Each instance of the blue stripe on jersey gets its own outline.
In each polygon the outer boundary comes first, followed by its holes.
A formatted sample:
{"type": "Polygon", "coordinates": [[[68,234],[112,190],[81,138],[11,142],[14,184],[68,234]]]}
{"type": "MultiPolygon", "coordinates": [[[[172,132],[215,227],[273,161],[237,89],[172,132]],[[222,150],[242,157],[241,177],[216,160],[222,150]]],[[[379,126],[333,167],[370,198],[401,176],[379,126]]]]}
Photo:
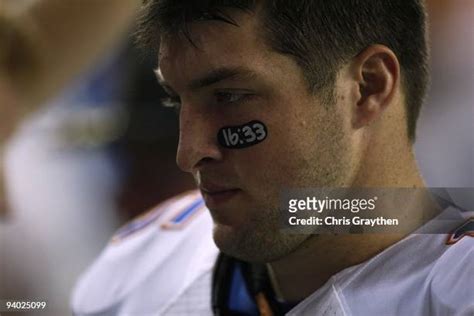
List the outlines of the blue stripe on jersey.
{"type": "Polygon", "coordinates": [[[179,224],[183,222],[187,219],[198,209],[204,204],[204,200],[201,198],[199,198],[199,199],[190,205],[190,206],[177,216],[171,220],[171,223],[174,224],[179,224]]]}
{"type": "Polygon", "coordinates": [[[118,241],[125,238],[138,231],[144,228],[159,218],[162,213],[159,208],[157,209],[138,217],[118,230],[113,237],[111,241],[118,241]]]}

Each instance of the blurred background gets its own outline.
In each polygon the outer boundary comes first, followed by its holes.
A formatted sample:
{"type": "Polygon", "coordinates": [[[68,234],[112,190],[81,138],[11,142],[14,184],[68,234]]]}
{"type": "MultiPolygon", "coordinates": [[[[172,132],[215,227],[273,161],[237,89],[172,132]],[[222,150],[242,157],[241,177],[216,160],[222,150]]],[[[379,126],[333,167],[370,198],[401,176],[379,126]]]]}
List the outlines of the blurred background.
{"type": "MultiPolygon", "coordinates": [[[[156,62],[139,54],[127,36],[106,54],[97,65],[74,80],[73,84],[39,109],[26,117],[4,149],[5,184],[10,206],[8,214],[0,215],[0,299],[44,299],[48,301],[48,315],[69,315],[69,295],[76,279],[98,254],[116,229],[125,222],[167,198],[193,187],[192,179],[178,170],[175,164],[178,126],[174,111],[159,105],[163,94],[152,71],[156,62]]],[[[432,75],[432,87],[419,121],[417,142],[415,148],[420,167],[429,187],[474,187],[474,0],[427,0],[431,17],[432,75]]],[[[12,6],[17,11],[32,0],[6,0],[0,9],[12,6]]]]}

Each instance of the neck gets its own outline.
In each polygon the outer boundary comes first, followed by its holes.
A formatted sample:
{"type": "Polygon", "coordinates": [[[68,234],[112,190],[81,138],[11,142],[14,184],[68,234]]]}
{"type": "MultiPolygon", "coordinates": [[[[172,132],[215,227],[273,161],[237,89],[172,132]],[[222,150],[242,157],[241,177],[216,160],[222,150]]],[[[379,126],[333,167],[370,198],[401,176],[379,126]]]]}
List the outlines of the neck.
{"type": "MultiPolygon", "coordinates": [[[[311,294],[326,283],[330,277],[346,268],[364,262],[405,237],[406,233],[386,234],[362,234],[312,235],[297,249],[289,255],[267,265],[276,292],[280,298],[289,302],[300,301],[311,294]]],[[[418,170],[410,142],[403,144],[396,144],[387,149],[387,145],[375,140],[368,146],[364,156],[364,163],[358,171],[351,186],[362,188],[385,188],[389,187],[400,188],[424,188],[424,182],[418,170]]],[[[415,195],[413,199],[404,203],[402,207],[411,218],[434,208],[433,202],[422,195],[415,195]]]]}
{"type": "Polygon", "coordinates": [[[381,188],[385,187],[400,188],[421,188],[425,187],[423,179],[419,171],[413,151],[411,143],[407,140],[399,143],[386,146],[387,141],[382,139],[375,139],[367,148],[364,157],[364,163],[358,171],[354,180],[351,185],[352,187],[371,188],[381,188]]]}

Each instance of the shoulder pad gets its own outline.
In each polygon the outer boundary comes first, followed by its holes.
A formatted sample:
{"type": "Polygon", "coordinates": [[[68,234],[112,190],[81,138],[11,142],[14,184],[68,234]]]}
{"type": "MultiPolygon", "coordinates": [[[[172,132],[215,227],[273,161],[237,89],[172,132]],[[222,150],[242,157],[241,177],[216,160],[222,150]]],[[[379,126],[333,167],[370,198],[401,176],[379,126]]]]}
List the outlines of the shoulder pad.
{"type": "Polygon", "coordinates": [[[206,209],[202,198],[197,191],[190,191],[177,196],[161,203],[155,207],[130,221],[123,226],[115,233],[110,242],[113,244],[117,244],[122,242],[131,237],[144,231],[151,227],[158,222],[162,229],[174,229],[176,230],[184,228],[197,215],[206,209]],[[159,221],[159,219],[164,219],[164,221],[159,221]]]}
{"type": "Polygon", "coordinates": [[[104,251],[88,270],[80,278],[72,295],[72,308],[76,315],[90,315],[115,310],[127,310],[126,305],[138,305],[142,308],[154,312],[167,306],[176,295],[188,287],[196,278],[212,269],[218,251],[212,239],[212,220],[200,194],[196,191],[192,191],[166,201],[120,228],[104,251]],[[144,296],[153,293],[153,298],[144,296]]]}

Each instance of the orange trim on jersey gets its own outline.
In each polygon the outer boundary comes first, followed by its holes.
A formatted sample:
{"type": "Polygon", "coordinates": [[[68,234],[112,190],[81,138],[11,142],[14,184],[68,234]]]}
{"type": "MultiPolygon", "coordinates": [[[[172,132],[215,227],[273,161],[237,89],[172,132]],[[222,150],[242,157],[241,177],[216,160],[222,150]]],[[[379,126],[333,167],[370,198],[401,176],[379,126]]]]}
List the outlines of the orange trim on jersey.
{"type": "Polygon", "coordinates": [[[269,303],[264,293],[262,292],[260,292],[255,295],[255,300],[257,304],[258,309],[260,313],[260,316],[273,316],[273,313],[269,303]]]}
{"type": "Polygon", "coordinates": [[[474,231],[468,231],[465,233],[461,234],[458,238],[454,238],[454,236],[457,230],[458,230],[470,222],[474,222],[474,217],[470,217],[472,218],[467,219],[464,223],[457,227],[453,232],[449,234],[447,239],[446,241],[446,245],[450,245],[454,244],[463,238],[467,236],[470,237],[474,237],[474,231]]]}
{"type": "Polygon", "coordinates": [[[121,242],[126,239],[142,231],[147,227],[158,220],[169,208],[173,204],[179,200],[184,198],[188,196],[193,197],[193,195],[199,196],[197,190],[192,190],[180,194],[167,200],[162,202],[134,218],[123,225],[117,230],[110,241],[113,244],[121,242]]]}

